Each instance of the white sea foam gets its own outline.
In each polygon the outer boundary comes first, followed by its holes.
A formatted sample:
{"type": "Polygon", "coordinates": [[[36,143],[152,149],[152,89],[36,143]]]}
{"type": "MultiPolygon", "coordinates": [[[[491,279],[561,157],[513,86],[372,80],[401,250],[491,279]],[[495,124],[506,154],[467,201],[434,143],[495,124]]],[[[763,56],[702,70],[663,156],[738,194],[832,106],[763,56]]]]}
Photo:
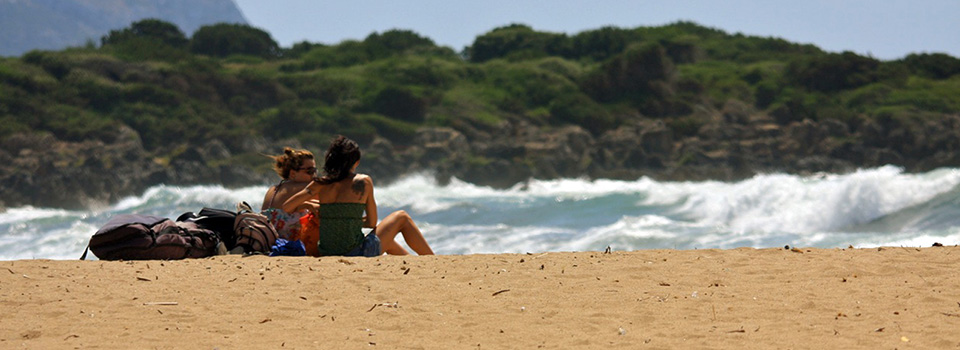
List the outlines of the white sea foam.
{"type": "MultiPolygon", "coordinates": [[[[925,246],[938,242],[949,245],[960,243],[960,181],[960,169],[944,169],[921,174],[906,174],[899,168],[888,166],[846,174],[808,177],[779,174],[759,175],[741,182],[660,182],[645,177],[634,181],[573,179],[533,180],[504,190],[471,184],[455,179],[446,185],[439,185],[430,174],[413,175],[377,189],[376,196],[381,208],[381,218],[394,209],[405,209],[415,218],[436,252],[444,254],[602,250],[608,246],[618,250],[677,248],[682,249],[704,248],[767,247],[784,245],[829,247],[894,245],[925,246]]],[[[173,217],[187,211],[197,211],[203,207],[232,209],[238,201],[246,201],[257,209],[268,186],[228,189],[221,186],[156,186],[137,196],[128,197],[105,209],[78,211],[26,207],[9,209],[0,216],[0,259],[42,258],[71,259],[78,257],[92,233],[114,215],[128,212],[173,217]]]]}
{"type": "Polygon", "coordinates": [[[865,223],[908,207],[923,203],[940,194],[950,191],[960,183],[960,170],[942,170],[924,174],[903,174],[901,169],[890,166],[860,171],[846,175],[833,175],[821,177],[802,177],[786,175],[761,175],[745,181],[731,184],[711,182],[690,185],[689,198],[676,212],[689,215],[700,222],[728,226],[732,231],[745,232],[786,232],[797,233],[839,230],[846,227],[865,223]]]}
{"type": "Polygon", "coordinates": [[[24,207],[8,209],[6,212],[0,213],[0,225],[21,223],[39,219],[62,217],[76,214],[68,210],[56,209],[36,208],[28,206],[24,207]]]}

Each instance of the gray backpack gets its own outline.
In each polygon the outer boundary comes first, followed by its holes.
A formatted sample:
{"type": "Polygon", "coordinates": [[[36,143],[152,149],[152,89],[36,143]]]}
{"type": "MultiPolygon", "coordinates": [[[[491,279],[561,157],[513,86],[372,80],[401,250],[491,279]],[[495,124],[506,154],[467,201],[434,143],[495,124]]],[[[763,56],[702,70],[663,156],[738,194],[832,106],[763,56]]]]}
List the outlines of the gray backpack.
{"type": "Polygon", "coordinates": [[[242,202],[237,205],[238,213],[234,225],[234,231],[236,239],[236,243],[235,248],[230,252],[238,252],[241,248],[243,253],[264,253],[269,254],[272,248],[279,236],[275,228],[264,215],[254,212],[247,203],[242,202]]]}

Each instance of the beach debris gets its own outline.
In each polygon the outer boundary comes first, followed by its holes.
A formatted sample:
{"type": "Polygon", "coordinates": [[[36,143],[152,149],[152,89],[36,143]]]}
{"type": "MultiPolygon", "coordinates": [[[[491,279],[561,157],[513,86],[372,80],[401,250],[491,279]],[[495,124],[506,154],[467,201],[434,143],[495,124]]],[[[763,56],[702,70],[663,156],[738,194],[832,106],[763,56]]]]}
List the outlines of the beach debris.
{"type": "Polygon", "coordinates": [[[342,258],[338,260],[338,262],[347,265],[351,265],[355,264],[355,263],[345,259],[343,259],[342,258]]]}
{"type": "Polygon", "coordinates": [[[381,306],[391,308],[399,308],[398,302],[390,303],[386,302],[388,303],[382,303],[374,304],[371,308],[367,310],[367,312],[371,312],[372,311],[376,308],[381,306]]]}
{"type": "Polygon", "coordinates": [[[951,313],[941,312],[941,314],[942,314],[949,317],[960,317],[960,314],[951,313]]]}
{"type": "Polygon", "coordinates": [[[79,338],[80,336],[75,334],[71,334],[64,338],[64,340],[66,340],[72,338],[79,338]]]}
{"type": "Polygon", "coordinates": [[[407,267],[409,268],[405,268],[403,274],[406,275],[410,272],[411,268],[407,267]]]}
{"type": "Polygon", "coordinates": [[[621,337],[622,336],[626,334],[626,330],[622,327],[618,327],[618,333],[621,337]]]}
{"type": "Polygon", "coordinates": [[[740,329],[729,331],[726,333],[745,333],[745,330],[741,327],[740,329]]]}
{"type": "Polygon", "coordinates": [[[883,327],[879,328],[873,331],[876,332],[883,332],[885,328],[886,327],[883,327]]]}
{"type": "Polygon", "coordinates": [[[520,308],[521,312],[525,311],[527,309],[523,306],[520,308]]]}
{"type": "Polygon", "coordinates": [[[604,252],[604,254],[611,254],[611,246],[607,246],[604,252]]]}
{"type": "Polygon", "coordinates": [[[178,305],[178,302],[165,301],[161,301],[159,302],[144,302],[143,305],[150,306],[154,306],[158,305],[163,306],[173,306],[178,305]]]}
{"type": "Polygon", "coordinates": [[[8,268],[7,269],[10,273],[11,274],[16,274],[12,269],[8,268]]]}
{"type": "Polygon", "coordinates": [[[943,247],[943,244],[939,243],[940,242],[936,242],[932,244],[932,247],[943,247]]]}
{"type": "Polygon", "coordinates": [[[142,281],[149,281],[147,282],[152,281],[149,278],[141,277],[142,276],[137,276],[137,280],[142,281]]]}
{"type": "Polygon", "coordinates": [[[791,252],[799,253],[803,253],[803,251],[802,250],[795,247],[790,249],[791,252]]]}
{"type": "Polygon", "coordinates": [[[785,245],[784,248],[784,250],[790,250],[790,246],[789,245],[785,245]]]}
{"type": "Polygon", "coordinates": [[[909,342],[909,339],[905,336],[901,336],[901,341],[904,342],[909,342]]]}
{"type": "Polygon", "coordinates": [[[693,291],[691,295],[692,298],[698,298],[698,291],[693,291]]]}
{"type": "Polygon", "coordinates": [[[263,324],[269,322],[270,322],[273,320],[269,318],[266,318],[262,320],[258,323],[263,324]]]}
{"type": "Polygon", "coordinates": [[[671,286],[671,284],[663,282],[661,282],[660,281],[659,286],[671,286]]]}
{"type": "Polygon", "coordinates": [[[510,289],[504,289],[493,293],[492,296],[496,296],[502,293],[510,291],[510,289]]]}

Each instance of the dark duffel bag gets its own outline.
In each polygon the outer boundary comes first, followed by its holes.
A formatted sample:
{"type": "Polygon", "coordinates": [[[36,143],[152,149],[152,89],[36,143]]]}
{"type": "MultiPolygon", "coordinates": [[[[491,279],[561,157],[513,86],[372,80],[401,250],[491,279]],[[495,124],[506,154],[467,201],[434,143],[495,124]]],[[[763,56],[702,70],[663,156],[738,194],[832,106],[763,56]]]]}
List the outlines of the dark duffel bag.
{"type": "MultiPolygon", "coordinates": [[[[194,222],[175,222],[169,219],[155,216],[130,214],[121,214],[114,217],[91,237],[88,247],[100,260],[139,260],[162,259],[170,260],[208,257],[225,251],[217,233],[208,229],[201,228],[194,222]]],[[[86,259],[86,250],[80,260],[86,259]]]]}
{"type": "Polygon", "coordinates": [[[229,210],[209,208],[204,207],[198,213],[188,212],[181,215],[175,220],[178,222],[195,222],[199,227],[211,230],[217,233],[228,251],[236,246],[235,220],[236,222],[237,213],[229,210]]]}

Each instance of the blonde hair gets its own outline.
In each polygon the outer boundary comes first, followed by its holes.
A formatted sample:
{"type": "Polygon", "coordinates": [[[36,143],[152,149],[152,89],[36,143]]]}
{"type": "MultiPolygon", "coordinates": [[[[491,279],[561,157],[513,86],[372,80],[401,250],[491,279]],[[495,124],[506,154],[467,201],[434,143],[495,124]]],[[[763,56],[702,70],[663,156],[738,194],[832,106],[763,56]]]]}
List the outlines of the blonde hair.
{"type": "Polygon", "coordinates": [[[304,149],[298,150],[288,147],[284,147],[283,154],[271,157],[274,161],[274,169],[282,178],[287,179],[291,171],[299,169],[307,159],[314,159],[314,155],[309,151],[304,149]]]}

